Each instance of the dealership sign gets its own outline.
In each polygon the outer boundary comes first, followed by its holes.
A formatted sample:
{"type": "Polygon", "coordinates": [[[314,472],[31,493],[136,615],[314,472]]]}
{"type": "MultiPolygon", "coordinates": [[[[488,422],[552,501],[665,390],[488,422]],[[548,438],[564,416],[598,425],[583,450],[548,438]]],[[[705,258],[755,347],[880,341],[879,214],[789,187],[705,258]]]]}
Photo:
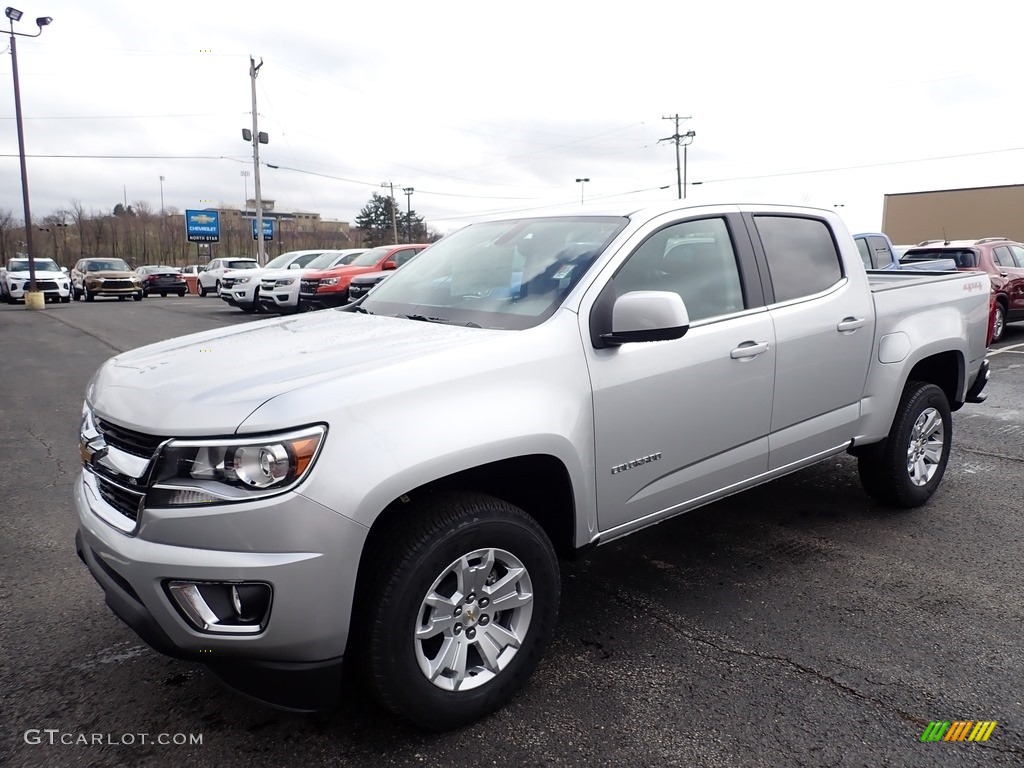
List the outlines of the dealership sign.
{"type": "Polygon", "coordinates": [[[219,242],[219,215],[217,211],[185,210],[187,240],[191,242],[200,242],[215,243],[219,242]]]}
{"type": "MultiPolygon", "coordinates": [[[[265,218],[262,220],[263,228],[263,241],[269,241],[273,240],[274,220],[269,218],[265,218]]],[[[256,241],[257,224],[256,220],[252,218],[251,223],[252,239],[256,241]]]]}

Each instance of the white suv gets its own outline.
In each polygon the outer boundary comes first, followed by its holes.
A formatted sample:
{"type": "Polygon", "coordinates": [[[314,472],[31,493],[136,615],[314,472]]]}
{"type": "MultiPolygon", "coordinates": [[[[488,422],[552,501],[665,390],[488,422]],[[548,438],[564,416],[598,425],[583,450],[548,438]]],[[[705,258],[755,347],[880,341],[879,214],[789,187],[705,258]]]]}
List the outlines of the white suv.
{"type": "Polygon", "coordinates": [[[198,272],[197,279],[197,289],[200,296],[204,297],[209,293],[219,294],[222,280],[226,272],[233,270],[257,269],[259,265],[256,259],[241,257],[239,258],[220,258],[212,260],[206,267],[198,272]]]}
{"type": "Polygon", "coordinates": [[[300,269],[325,251],[323,249],[286,252],[271,260],[265,267],[241,274],[236,272],[225,276],[221,279],[219,292],[220,298],[229,304],[247,312],[257,311],[260,307],[260,284],[262,276],[269,270],[300,269]]]}
{"type": "Polygon", "coordinates": [[[260,280],[259,299],[263,311],[290,313],[297,312],[299,308],[299,299],[302,276],[310,272],[348,264],[367,249],[345,249],[324,252],[300,268],[293,263],[289,268],[278,270],[261,270],[260,280]]]}

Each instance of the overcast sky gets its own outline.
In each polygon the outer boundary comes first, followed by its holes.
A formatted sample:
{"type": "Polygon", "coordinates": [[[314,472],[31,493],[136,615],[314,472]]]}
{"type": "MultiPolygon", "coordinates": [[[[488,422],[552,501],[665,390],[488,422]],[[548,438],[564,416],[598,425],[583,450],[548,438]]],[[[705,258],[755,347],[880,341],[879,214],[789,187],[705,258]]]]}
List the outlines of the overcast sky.
{"type": "MultiPolygon", "coordinates": [[[[687,160],[690,201],[789,202],[837,209],[852,230],[879,229],[885,193],[1024,182],[1024,98],[1020,87],[1024,3],[1013,1],[714,2],[523,0],[514,3],[444,2],[164,2],[17,0],[24,16],[14,30],[34,34],[37,15],[54,18],[39,38],[17,41],[33,220],[67,207],[72,199],[97,212],[143,199],[159,210],[161,187],[167,208],[240,207],[246,192],[254,197],[252,154],[240,131],[251,124],[249,54],[264,61],[257,80],[259,126],[271,139],[261,150],[263,195],[285,210],[313,211],[350,222],[383,181],[393,181],[402,210],[408,201],[399,188],[413,186],[412,208],[441,232],[498,212],[563,210],[584,198],[588,206],[672,199],[677,196],[674,146],[661,140],[675,131],[667,115],[691,116],[680,128],[696,132],[687,160]]],[[[0,47],[0,206],[22,219],[11,59],[5,33],[0,47]]]]}

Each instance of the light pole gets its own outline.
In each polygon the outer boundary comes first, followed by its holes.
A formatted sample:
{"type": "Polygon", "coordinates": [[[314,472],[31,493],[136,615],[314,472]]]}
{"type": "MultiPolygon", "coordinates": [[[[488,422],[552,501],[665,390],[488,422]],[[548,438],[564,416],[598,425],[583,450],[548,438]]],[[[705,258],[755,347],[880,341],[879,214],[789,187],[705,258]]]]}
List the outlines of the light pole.
{"type": "Polygon", "coordinates": [[[17,130],[24,211],[26,247],[28,252],[29,270],[29,289],[25,296],[25,304],[27,309],[41,309],[45,307],[45,296],[37,290],[32,237],[32,231],[25,150],[16,47],[16,36],[37,37],[42,34],[42,28],[51,23],[52,17],[37,17],[36,22],[38,30],[34,35],[14,32],[13,23],[20,20],[23,14],[20,10],[8,6],[4,13],[9,20],[10,32],[10,46],[12,62],[17,130]]]}
{"type": "Polygon", "coordinates": [[[581,184],[581,206],[584,202],[584,195],[585,183],[589,182],[591,178],[587,177],[588,178],[576,178],[575,181],[581,184]]]}
{"type": "MultiPolygon", "coordinates": [[[[243,207],[243,211],[247,211],[248,191],[248,179],[251,174],[250,170],[245,170],[241,170],[241,175],[244,180],[244,190],[243,207]]],[[[274,167],[273,165],[268,167],[274,167]]]]}
{"type": "Polygon", "coordinates": [[[165,180],[165,176],[161,175],[159,176],[160,184],[160,197],[161,201],[160,216],[160,221],[158,233],[158,245],[160,252],[160,260],[162,260],[164,256],[163,243],[163,236],[165,220],[165,210],[163,184],[165,180]]]}
{"type": "Polygon", "coordinates": [[[405,187],[403,190],[407,197],[407,218],[406,227],[407,243],[412,243],[411,234],[411,228],[412,224],[411,213],[411,196],[415,190],[411,187],[405,187]]]}
{"type": "Polygon", "coordinates": [[[682,187],[683,195],[683,199],[686,199],[687,179],[687,152],[688,146],[692,143],[695,136],[695,131],[691,130],[682,135],[684,155],[683,156],[683,182],[682,187]]]}
{"type": "Polygon", "coordinates": [[[394,244],[398,245],[397,223],[397,219],[395,207],[394,190],[394,183],[389,181],[390,182],[382,182],[380,186],[383,188],[389,188],[390,192],[390,203],[391,213],[393,232],[394,244]]]}
{"type": "Polygon", "coordinates": [[[259,144],[269,144],[269,138],[267,133],[258,131],[258,118],[256,94],[256,79],[263,64],[262,58],[258,66],[250,55],[250,69],[252,109],[252,129],[242,128],[243,141],[251,142],[253,151],[253,168],[255,187],[257,257],[258,263],[261,267],[265,265],[265,243],[263,233],[263,216],[260,175],[259,144]]]}

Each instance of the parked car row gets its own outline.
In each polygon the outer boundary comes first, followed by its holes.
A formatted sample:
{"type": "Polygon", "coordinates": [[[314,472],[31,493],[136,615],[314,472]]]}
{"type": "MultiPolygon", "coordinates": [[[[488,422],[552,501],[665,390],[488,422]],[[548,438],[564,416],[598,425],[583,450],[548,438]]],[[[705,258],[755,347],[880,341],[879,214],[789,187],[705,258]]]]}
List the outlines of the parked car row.
{"type": "Polygon", "coordinates": [[[992,315],[991,342],[998,342],[1004,334],[1006,323],[1024,321],[1024,244],[1001,237],[986,237],[974,240],[936,240],[926,241],[910,249],[903,255],[902,263],[912,264],[939,258],[953,259],[959,271],[984,271],[990,279],[993,300],[992,315]]]}

